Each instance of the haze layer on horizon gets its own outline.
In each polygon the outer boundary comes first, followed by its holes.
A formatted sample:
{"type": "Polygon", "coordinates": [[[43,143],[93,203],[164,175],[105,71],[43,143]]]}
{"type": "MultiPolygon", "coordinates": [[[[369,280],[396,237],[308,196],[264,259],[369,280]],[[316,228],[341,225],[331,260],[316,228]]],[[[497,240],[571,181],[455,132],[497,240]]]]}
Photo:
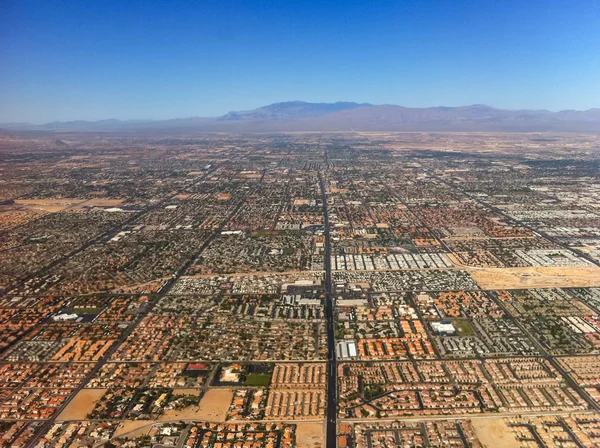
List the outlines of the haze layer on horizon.
{"type": "Polygon", "coordinates": [[[531,2],[381,1],[366,5],[364,1],[292,2],[258,1],[53,2],[30,0],[4,1],[0,29],[0,121],[42,123],[55,120],[160,119],[195,116],[217,116],[232,110],[245,110],[280,101],[297,100],[322,102],[351,101],[418,107],[465,105],[479,103],[510,109],[586,109],[600,106],[600,6],[596,0],[531,2]]]}

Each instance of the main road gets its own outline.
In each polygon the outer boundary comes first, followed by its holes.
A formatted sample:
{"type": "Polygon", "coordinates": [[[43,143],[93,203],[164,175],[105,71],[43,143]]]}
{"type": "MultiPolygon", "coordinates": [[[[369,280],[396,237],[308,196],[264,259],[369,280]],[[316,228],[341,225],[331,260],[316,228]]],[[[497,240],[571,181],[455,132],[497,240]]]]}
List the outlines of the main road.
{"type": "Polygon", "coordinates": [[[326,448],[336,448],[337,440],[337,364],[335,347],[334,316],[334,300],[331,276],[331,255],[330,230],[328,216],[328,208],[325,179],[322,172],[319,172],[319,180],[322,198],[324,218],[324,226],[325,244],[324,248],[325,268],[325,288],[326,294],[324,307],[327,324],[328,365],[327,386],[327,411],[326,434],[326,448]]]}

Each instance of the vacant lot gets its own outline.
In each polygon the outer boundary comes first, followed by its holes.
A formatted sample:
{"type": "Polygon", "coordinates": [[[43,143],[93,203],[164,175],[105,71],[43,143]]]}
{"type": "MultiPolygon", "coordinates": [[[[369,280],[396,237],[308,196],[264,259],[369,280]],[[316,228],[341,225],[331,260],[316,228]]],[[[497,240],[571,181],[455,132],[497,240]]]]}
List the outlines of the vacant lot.
{"type": "MultiPolygon", "coordinates": [[[[213,421],[225,421],[228,408],[232,401],[234,393],[232,389],[209,389],[204,395],[200,402],[199,406],[194,413],[193,419],[213,421]]],[[[189,408],[190,412],[194,408],[189,408]]]]}
{"type": "Polygon", "coordinates": [[[298,423],[296,431],[297,448],[320,448],[324,446],[325,435],[324,424],[320,423],[298,423]]]}
{"type": "Polygon", "coordinates": [[[33,210],[40,210],[52,213],[54,213],[65,209],[78,204],[84,201],[84,199],[70,198],[63,198],[59,199],[25,199],[15,200],[15,204],[22,205],[33,210]]]}
{"type": "Polygon", "coordinates": [[[61,413],[56,419],[60,421],[71,420],[84,420],[87,414],[93,410],[96,403],[106,391],[106,389],[84,389],[78,393],[65,409],[61,413]]]}
{"type": "Polygon", "coordinates": [[[472,277],[482,289],[513,289],[532,288],[600,286],[600,267],[596,266],[577,266],[575,267],[535,267],[513,268],[468,268],[467,270],[472,277]]]}
{"type": "Polygon", "coordinates": [[[125,435],[130,438],[138,437],[148,433],[150,431],[152,423],[156,423],[151,420],[124,420],[119,426],[115,432],[113,438],[125,435]]]}
{"type": "Polygon", "coordinates": [[[481,418],[477,419],[473,419],[472,424],[475,430],[477,436],[485,448],[512,448],[519,445],[519,444],[505,423],[502,418],[495,418],[491,419],[485,418],[481,418]]]}

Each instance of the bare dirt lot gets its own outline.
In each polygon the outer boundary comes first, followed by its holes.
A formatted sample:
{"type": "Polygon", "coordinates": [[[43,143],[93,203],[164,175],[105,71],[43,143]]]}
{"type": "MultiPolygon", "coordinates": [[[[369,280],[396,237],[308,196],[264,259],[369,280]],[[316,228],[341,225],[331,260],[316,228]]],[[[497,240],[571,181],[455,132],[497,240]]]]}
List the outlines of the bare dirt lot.
{"type": "Polygon", "coordinates": [[[141,436],[148,433],[151,428],[151,424],[156,422],[149,420],[124,420],[118,427],[113,436],[113,438],[126,434],[128,438],[132,438],[136,437],[141,436]]]}
{"type": "Polygon", "coordinates": [[[579,266],[575,267],[535,267],[513,268],[467,268],[467,270],[480,287],[484,289],[509,289],[532,288],[561,287],[575,287],[600,286],[600,267],[596,266],[579,266]]]}
{"type": "Polygon", "coordinates": [[[475,430],[477,436],[485,448],[512,448],[520,445],[519,444],[502,418],[487,419],[489,418],[481,418],[479,419],[473,419],[472,424],[475,430]]]}
{"type": "Polygon", "coordinates": [[[325,433],[324,424],[320,423],[297,423],[296,435],[297,445],[298,448],[322,448],[325,444],[325,433]]]}
{"type": "Polygon", "coordinates": [[[199,406],[193,406],[180,411],[167,411],[161,418],[161,420],[186,419],[206,420],[216,422],[225,421],[227,411],[232,401],[234,391],[231,389],[220,389],[209,389],[204,395],[200,402],[199,406]]]}
{"type": "Polygon", "coordinates": [[[39,210],[51,213],[54,213],[68,208],[78,204],[84,201],[84,199],[72,198],[62,198],[58,199],[25,199],[15,200],[15,204],[17,204],[33,210],[39,210]]]}
{"type": "Polygon", "coordinates": [[[56,419],[60,421],[71,420],[84,420],[89,413],[93,410],[96,403],[106,391],[106,389],[82,389],[60,414],[56,419]]]}

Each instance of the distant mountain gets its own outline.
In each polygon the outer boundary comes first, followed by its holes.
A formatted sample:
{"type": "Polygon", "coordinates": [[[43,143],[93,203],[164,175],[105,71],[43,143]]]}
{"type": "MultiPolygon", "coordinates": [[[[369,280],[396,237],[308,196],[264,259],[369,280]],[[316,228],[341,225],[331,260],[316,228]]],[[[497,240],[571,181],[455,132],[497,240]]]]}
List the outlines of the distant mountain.
{"type": "Polygon", "coordinates": [[[367,103],[344,102],[328,103],[311,103],[300,101],[290,101],[271,104],[266,106],[251,110],[245,111],[232,111],[218,118],[220,120],[228,120],[232,121],[247,120],[278,120],[297,119],[324,116],[336,112],[374,106],[367,103]]]}
{"type": "Polygon", "coordinates": [[[433,132],[438,131],[491,131],[524,132],[558,131],[571,132],[600,132],[600,109],[590,109],[585,111],[567,110],[556,112],[545,110],[507,110],[481,105],[446,107],[412,108],[394,105],[374,105],[349,102],[327,103],[310,103],[299,101],[292,101],[273,104],[249,111],[233,111],[216,118],[195,117],[155,121],[123,121],[117,120],[54,122],[43,125],[33,125],[22,123],[0,124],[1,128],[8,130],[79,132],[275,132],[298,131],[411,131],[433,132]]]}
{"type": "Polygon", "coordinates": [[[153,123],[150,121],[138,121],[134,120],[128,121],[123,121],[115,119],[104,119],[106,120],[90,121],[80,120],[64,122],[55,121],[40,125],[36,125],[28,123],[1,123],[0,127],[11,130],[44,131],[83,131],[106,130],[135,127],[141,124],[153,123]]]}
{"type": "Polygon", "coordinates": [[[592,109],[585,111],[561,111],[556,113],[546,110],[505,110],[483,105],[452,107],[411,108],[392,105],[383,105],[348,111],[341,111],[302,124],[307,128],[318,130],[405,131],[421,131],[425,132],[444,131],[490,131],[523,132],[549,131],[600,132],[600,109],[592,109]]]}
{"type": "Polygon", "coordinates": [[[558,119],[566,121],[575,121],[600,122],[600,108],[594,108],[585,111],[569,110],[564,110],[559,112],[555,114],[558,119]]]}
{"type": "Polygon", "coordinates": [[[482,105],[451,107],[411,108],[392,105],[382,105],[355,111],[333,113],[323,118],[322,123],[327,127],[338,127],[342,126],[364,130],[434,130],[438,129],[443,130],[492,130],[496,128],[511,127],[519,128],[531,125],[539,125],[557,120],[552,112],[545,110],[504,110],[482,105]]]}
{"type": "Polygon", "coordinates": [[[107,127],[120,126],[127,123],[133,123],[131,122],[123,122],[119,120],[115,119],[106,119],[102,120],[91,122],[82,120],[71,121],[67,122],[51,122],[44,125],[43,126],[45,130],[55,130],[59,129],[66,128],[73,130],[77,130],[79,129],[84,130],[88,128],[92,122],[93,123],[94,126],[103,127],[107,127]]]}

